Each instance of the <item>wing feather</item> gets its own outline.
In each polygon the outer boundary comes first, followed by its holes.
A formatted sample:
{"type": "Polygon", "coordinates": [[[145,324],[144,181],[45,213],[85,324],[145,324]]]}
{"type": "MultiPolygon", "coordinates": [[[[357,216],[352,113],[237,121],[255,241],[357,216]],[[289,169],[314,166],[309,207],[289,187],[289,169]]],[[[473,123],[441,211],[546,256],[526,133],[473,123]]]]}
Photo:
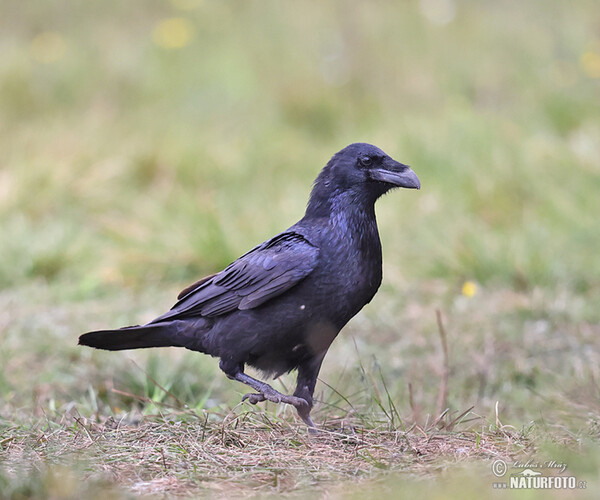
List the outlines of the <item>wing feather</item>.
{"type": "Polygon", "coordinates": [[[316,265],[320,249],[309,242],[307,238],[293,231],[282,233],[258,246],[235,261],[221,272],[197,282],[180,293],[178,301],[170,311],[152,321],[155,322],[198,315],[203,316],[216,316],[228,313],[237,309],[244,310],[255,308],[290,289],[310,274],[316,265]]]}

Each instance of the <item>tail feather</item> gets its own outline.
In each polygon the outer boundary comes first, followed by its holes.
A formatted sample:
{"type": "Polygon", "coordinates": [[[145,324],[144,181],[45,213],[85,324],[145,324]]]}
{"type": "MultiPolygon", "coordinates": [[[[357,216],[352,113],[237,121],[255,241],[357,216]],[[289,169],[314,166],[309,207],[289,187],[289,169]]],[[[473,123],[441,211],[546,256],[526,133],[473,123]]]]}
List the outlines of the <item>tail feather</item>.
{"type": "Polygon", "coordinates": [[[157,323],[148,325],[127,327],[115,330],[107,330],[95,331],[84,334],[79,337],[78,344],[96,348],[115,351],[120,350],[144,348],[174,346],[180,346],[170,333],[170,329],[168,324],[157,323]]]}

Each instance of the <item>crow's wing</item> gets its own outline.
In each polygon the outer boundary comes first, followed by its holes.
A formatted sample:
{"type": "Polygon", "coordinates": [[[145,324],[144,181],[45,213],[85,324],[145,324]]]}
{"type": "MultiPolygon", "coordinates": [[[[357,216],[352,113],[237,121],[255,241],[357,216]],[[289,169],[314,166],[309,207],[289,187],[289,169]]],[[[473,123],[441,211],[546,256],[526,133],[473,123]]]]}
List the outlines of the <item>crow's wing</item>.
{"type": "Polygon", "coordinates": [[[311,273],[317,262],[319,250],[300,234],[293,232],[284,232],[256,247],[241,257],[219,273],[201,280],[182,291],[177,302],[169,312],[151,322],[156,322],[193,316],[216,316],[228,313],[237,309],[241,310],[252,309],[283,293],[294,286],[311,273]]]}

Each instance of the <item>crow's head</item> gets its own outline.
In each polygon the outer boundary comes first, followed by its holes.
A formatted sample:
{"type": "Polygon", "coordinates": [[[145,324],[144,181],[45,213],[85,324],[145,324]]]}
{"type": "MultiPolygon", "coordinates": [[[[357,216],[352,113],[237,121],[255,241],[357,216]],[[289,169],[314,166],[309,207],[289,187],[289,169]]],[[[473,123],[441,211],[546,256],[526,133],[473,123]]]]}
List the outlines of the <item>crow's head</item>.
{"type": "Polygon", "coordinates": [[[394,160],[380,149],[367,143],[355,143],[346,147],[334,155],[318,176],[315,182],[308,206],[321,207],[339,196],[349,197],[357,202],[373,204],[376,199],[391,189],[399,187],[415,189],[420,189],[420,182],[417,176],[408,166],[394,160]]]}

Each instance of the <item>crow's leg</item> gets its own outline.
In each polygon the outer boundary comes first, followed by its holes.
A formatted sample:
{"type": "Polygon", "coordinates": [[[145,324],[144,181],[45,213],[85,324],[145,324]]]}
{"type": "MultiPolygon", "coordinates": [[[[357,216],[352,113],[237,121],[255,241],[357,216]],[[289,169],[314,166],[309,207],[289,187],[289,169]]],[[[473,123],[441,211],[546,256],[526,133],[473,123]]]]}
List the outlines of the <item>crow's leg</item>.
{"type": "Polygon", "coordinates": [[[318,375],[325,353],[325,352],[301,364],[298,368],[297,385],[294,396],[305,400],[309,405],[296,408],[299,415],[306,424],[311,428],[315,428],[315,425],[310,416],[310,413],[313,406],[313,395],[318,375]]]}
{"type": "Polygon", "coordinates": [[[268,400],[277,403],[285,403],[293,405],[302,419],[311,429],[315,430],[315,425],[310,416],[310,410],[312,407],[312,394],[314,390],[316,379],[324,354],[319,357],[317,362],[312,361],[299,367],[298,386],[293,396],[283,394],[273,388],[268,384],[252,377],[243,372],[244,365],[235,363],[231,360],[227,360],[221,359],[219,365],[222,371],[226,374],[228,378],[241,382],[255,389],[258,393],[250,393],[243,396],[242,401],[248,400],[252,404],[268,400]],[[302,396],[299,394],[302,388],[302,396]],[[308,399],[303,397],[305,394],[308,399]]]}
{"type": "Polygon", "coordinates": [[[220,363],[220,367],[230,379],[239,381],[253,388],[257,393],[247,394],[243,396],[242,401],[248,400],[252,404],[267,400],[276,403],[285,403],[293,405],[300,413],[300,408],[308,407],[307,401],[299,397],[295,396],[286,395],[279,392],[266,383],[256,379],[248,375],[243,372],[243,364],[236,364],[222,359],[220,363]]]}
{"type": "Polygon", "coordinates": [[[286,403],[295,406],[297,409],[301,407],[307,407],[308,405],[307,401],[301,398],[294,396],[286,395],[279,392],[266,383],[258,380],[242,372],[235,373],[234,379],[245,384],[250,386],[258,392],[258,394],[246,394],[242,400],[248,399],[250,403],[255,404],[258,402],[267,400],[276,403],[286,403]]]}

